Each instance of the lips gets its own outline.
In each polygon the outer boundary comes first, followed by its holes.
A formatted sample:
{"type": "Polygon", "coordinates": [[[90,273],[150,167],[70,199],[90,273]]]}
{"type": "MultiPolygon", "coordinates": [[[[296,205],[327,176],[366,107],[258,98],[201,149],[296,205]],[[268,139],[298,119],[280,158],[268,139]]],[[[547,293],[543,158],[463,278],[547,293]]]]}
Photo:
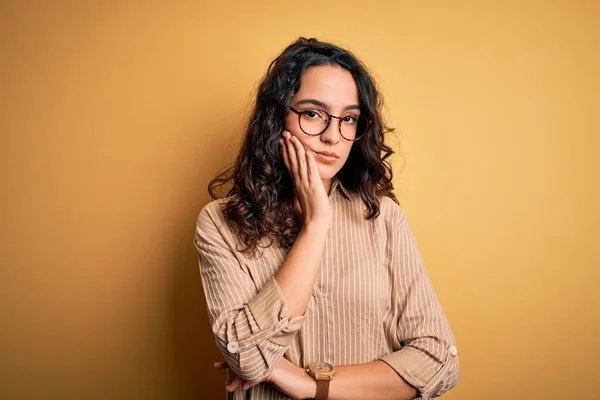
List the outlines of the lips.
{"type": "Polygon", "coordinates": [[[325,151],[321,152],[317,152],[317,154],[320,154],[329,158],[339,158],[339,157],[336,153],[326,152],[328,151],[325,151]]]}
{"type": "Polygon", "coordinates": [[[328,163],[332,163],[336,162],[339,157],[334,153],[326,152],[317,152],[317,158],[322,161],[328,163]]]}

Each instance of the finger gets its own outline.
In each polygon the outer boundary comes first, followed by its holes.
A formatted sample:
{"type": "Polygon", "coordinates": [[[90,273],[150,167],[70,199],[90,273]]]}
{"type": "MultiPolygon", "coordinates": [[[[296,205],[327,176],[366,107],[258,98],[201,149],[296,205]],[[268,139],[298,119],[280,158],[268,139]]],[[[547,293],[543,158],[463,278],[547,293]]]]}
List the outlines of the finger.
{"type": "Polygon", "coordinates": [[[214,362],[214,368],[219,369],[225,369],[229,368],[228,364],[224,361],[214,362]]]}
{"type": "Polygon", "coordinates": [[[244,391],[256,385],[258,383],[253,383],[245,382],[241,387],[242,390],[244,391]]]}
{"type": "Polygon", "coordinates": [[[282,155],[284,163],[291,175],[291,172],[290,167],[288,159],[287,146],[285,142],[285,140],[287,139],[284,138],[280,139],[280,143],[282,151],[282,155]]]}
{"type": "Polygon", "coordinates": [[[300,182],[304,183],[304,184],[308,183],[308,176],[306,159],[305,150],[300,140],[295,137],[293,139],[294,149],[295,147],[298,163],[298,177],[300,178],[300,182]]]}
{"type": "Polygon", "coordinates": [[[298,162],[295,148],[293,142],[292,143],[293,138],[291,135],[290,138],[286,140],[286,149],[291,172],[293,178],[297,183],[298,177],[298,162]]]}
{"type": "Polygon", "coordinates": [[[242,385],[245,381],[239,377],[236,377],[227,387],[226,385],[226,390],[230,392],[233,392],[238,386],[242,385]]]}
{"type": "Polygon", "coordinates": [[[318,181],[316,180],[320,180],[320,175],[317,162],[316,161],[314,154],[312,151],[307,151],[306,154],[308,169],[309,180],[312,185],[318,181]]]}

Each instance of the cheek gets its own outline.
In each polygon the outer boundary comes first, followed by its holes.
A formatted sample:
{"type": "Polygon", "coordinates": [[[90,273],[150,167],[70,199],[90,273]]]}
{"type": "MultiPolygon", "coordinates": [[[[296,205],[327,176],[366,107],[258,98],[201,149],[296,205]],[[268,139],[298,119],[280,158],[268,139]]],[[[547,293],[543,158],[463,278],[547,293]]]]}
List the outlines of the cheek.
{"type": "Polygon", "coordinates": [[[300,129],[297,116],[295,114],[291,113],[286,116],[285,123],[285,128],[291,133],[296,135],[297,137],[300,132],[300,129]]]}
{"type": "Polygon", "coordinates": [[[311,142],[311,137],[306,135],[301,132],[299,132],[293,131],[295,132],[291,132],[293,136],[295,136],[299,141],[305,148],[314,148],[314,142],[311,146],[310,140],[311,142]]]}
{"type": "Polygon", "coordinates": [[[351,151],[352,147],[352,145],[349,145],[348,147],[344,149],[344,159],[347,160],[351,151]]]}

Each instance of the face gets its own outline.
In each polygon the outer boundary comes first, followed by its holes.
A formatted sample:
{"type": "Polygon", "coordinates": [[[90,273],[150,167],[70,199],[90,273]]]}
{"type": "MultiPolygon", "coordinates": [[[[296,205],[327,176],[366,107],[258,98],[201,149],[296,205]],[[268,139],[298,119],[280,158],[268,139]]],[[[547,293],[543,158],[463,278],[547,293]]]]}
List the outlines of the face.
{"type": "MultiPolygon", "coordinates": [[[[341,117],[350,117],[360,115],[358,88],[351,74],[342,68],[334,66],[315,66],[307,69],[302,76],[299,90],[292,99],[290,105],[298,111],[309,110],[323,110],[334,116],[341,117]]],[[[329,180],[336,175],[345,163],[349,155],[353,142],[345,139],[340,135],[338,119],[332,117],[328,128],[319,136],[310,136],[303,132],[299,124],[298,114],[288,110],[285,123],[285,127],[292,135],[297,137],[305,148],[316,153],[325,152],[334,153],[334,157],[325,155],[315,154],[320,174],[322,180],[329,180]]]]}

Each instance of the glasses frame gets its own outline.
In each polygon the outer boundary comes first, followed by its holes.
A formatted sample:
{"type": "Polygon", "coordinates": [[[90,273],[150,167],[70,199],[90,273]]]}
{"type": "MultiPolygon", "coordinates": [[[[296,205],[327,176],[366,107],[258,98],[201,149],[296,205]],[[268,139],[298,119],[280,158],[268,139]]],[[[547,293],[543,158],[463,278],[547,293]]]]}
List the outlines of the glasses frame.
{"type": "Polygon", "coordinates": [[[343,117],[340,117],[329,114],[328,112],[321,109],[316,109],[298,110],[290,106],[289,109],[298,115],[298,124],[300,128],[306,135],[313,136],[318,136],[324,133],[328,128],[333,118],[338,119],[338,130],[342,138],[348,141],[357,141],[364,137],[370,128],[373,124],[372,120],[362,116],[361,117],[365,118],[367,122],[367,126],[364,133],[357,137],[353,139],[349,139],[344,136],[341,130],[342,120],[343,117]],[[324,129],[320,133],[316,134],[312,134],[308,133],[302,128],[301,122],[302,113],[306,111],[314,111],[316,110],[325,113],[328,117],[327,123],[324,129]]]}

